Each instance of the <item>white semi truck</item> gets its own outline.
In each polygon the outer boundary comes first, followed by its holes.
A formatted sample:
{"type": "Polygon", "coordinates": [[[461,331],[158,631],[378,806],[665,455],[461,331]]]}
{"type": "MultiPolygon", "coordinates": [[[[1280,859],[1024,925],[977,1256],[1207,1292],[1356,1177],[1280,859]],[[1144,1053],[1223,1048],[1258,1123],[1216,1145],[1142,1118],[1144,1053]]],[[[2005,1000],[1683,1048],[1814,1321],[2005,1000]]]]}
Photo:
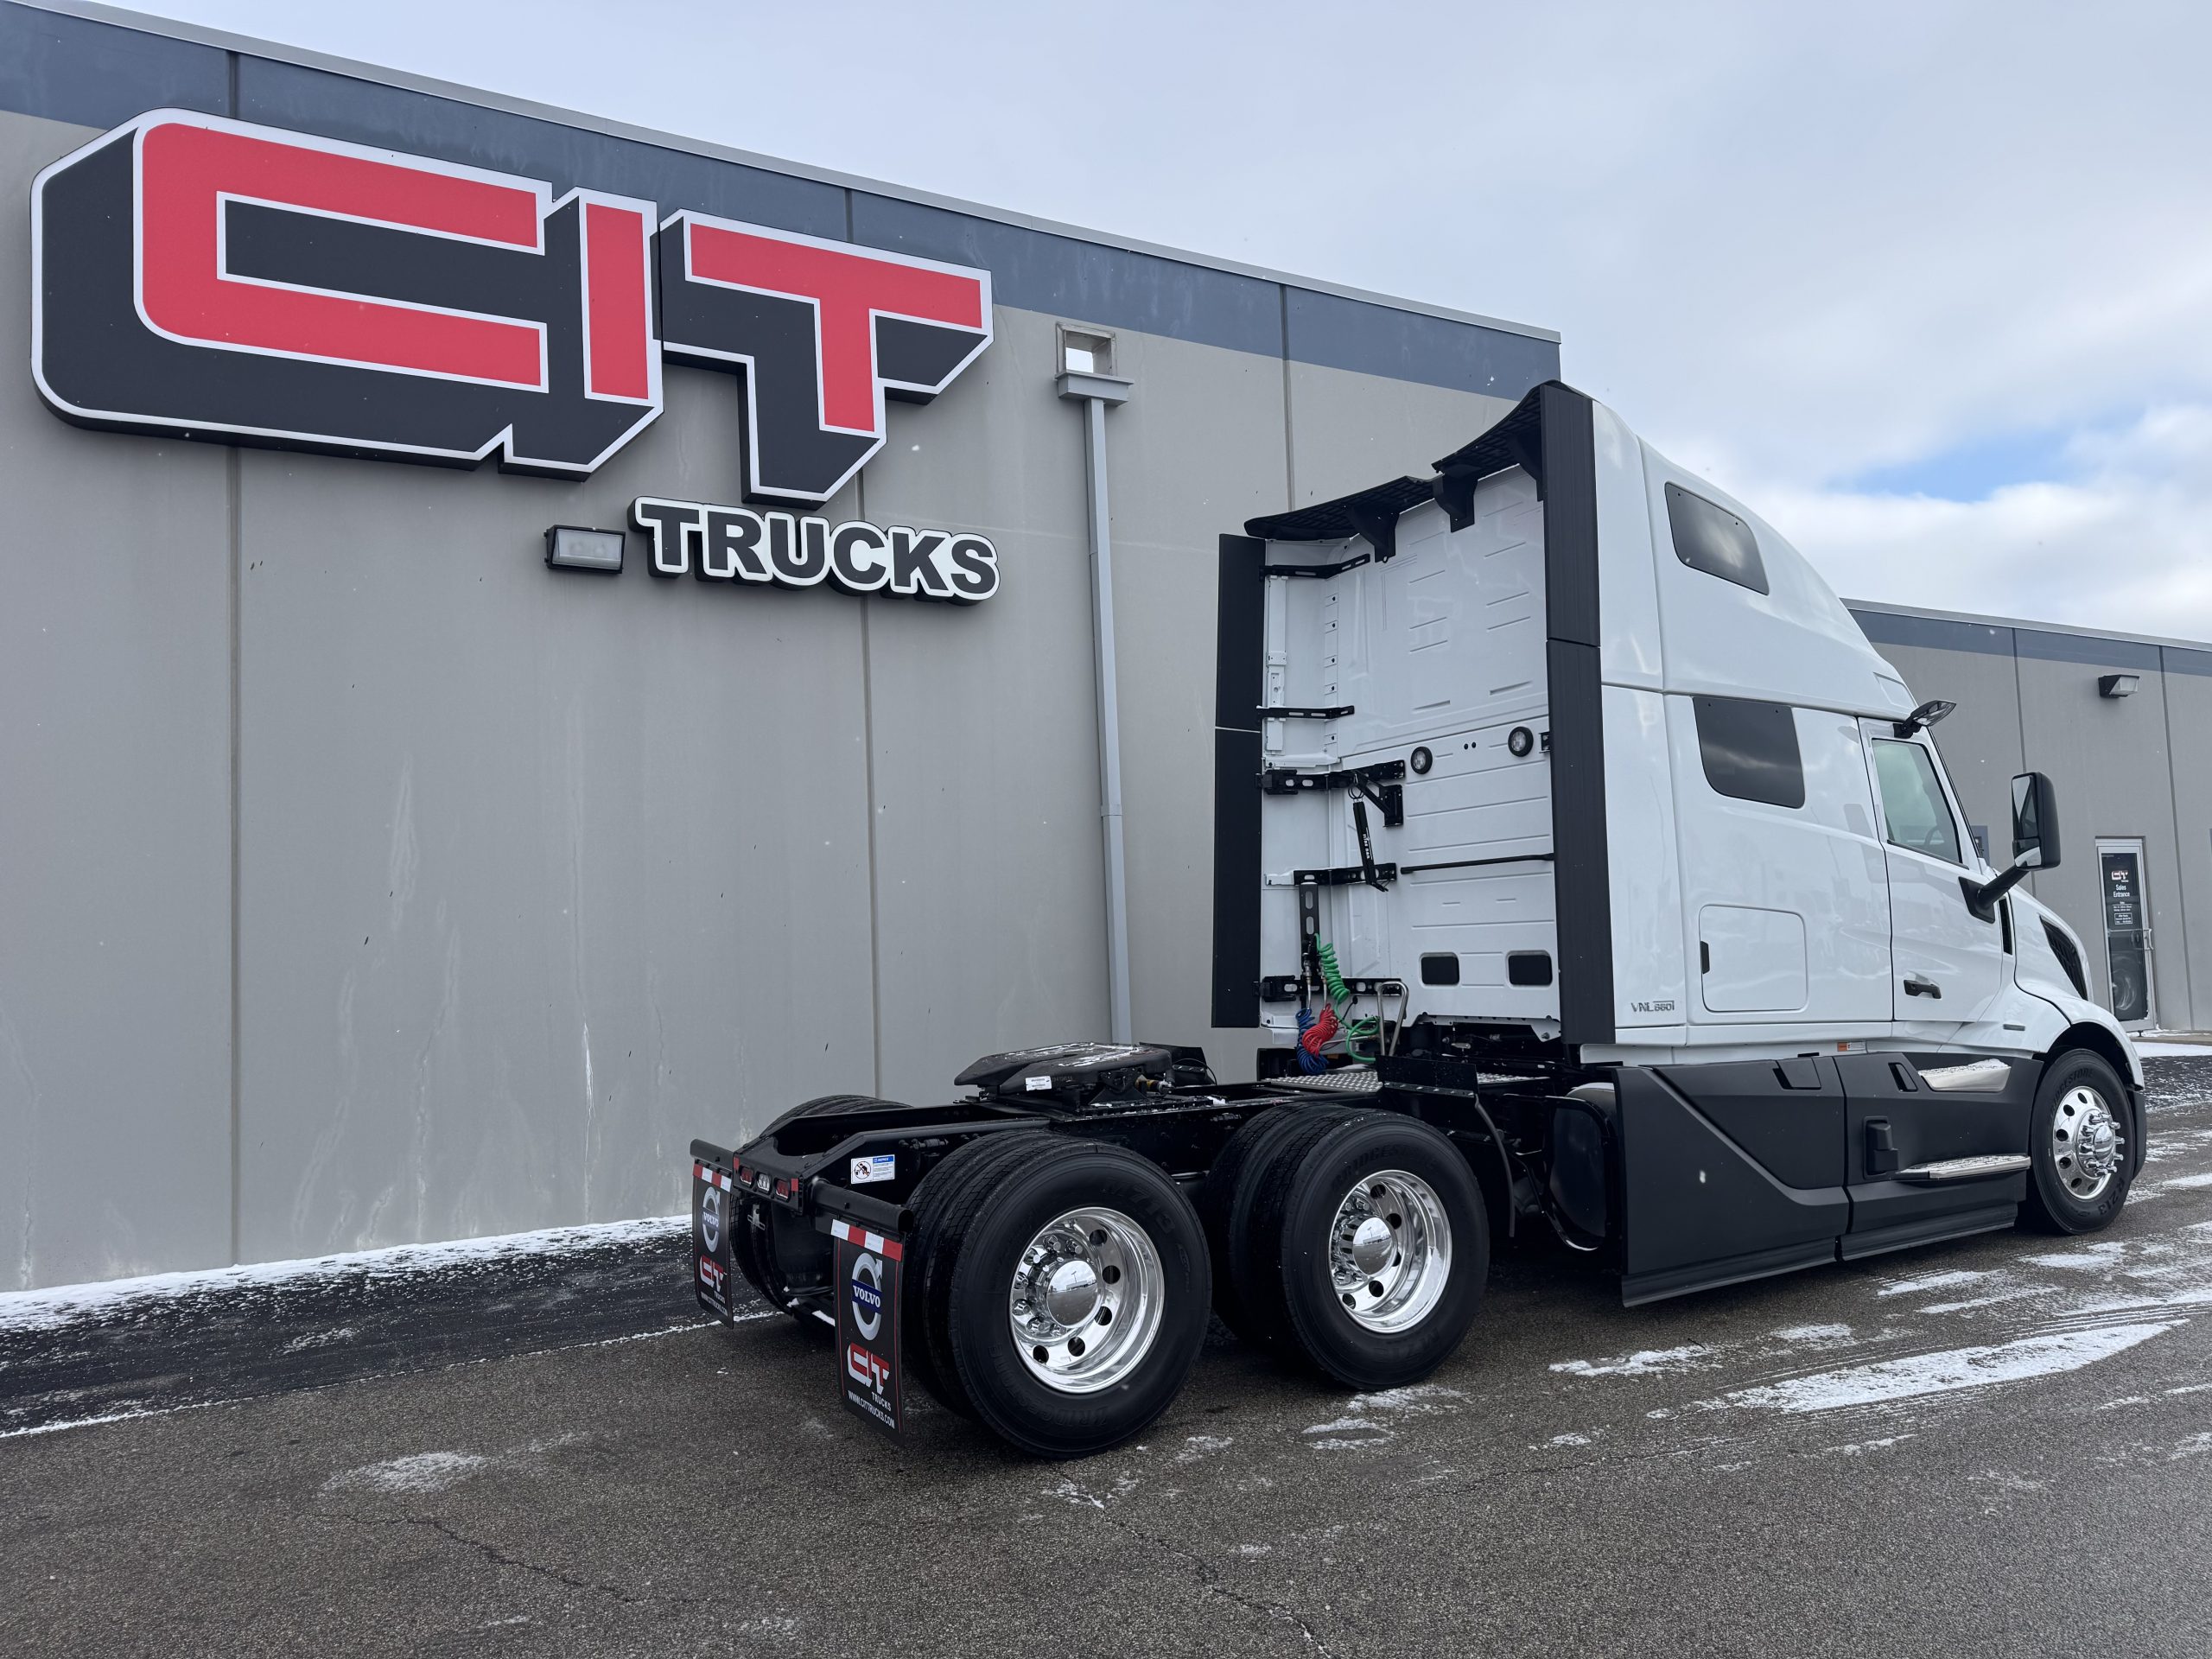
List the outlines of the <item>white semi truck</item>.
{"type": "Polygon", "coordinates": [[[855,1411],[895,1429],[909,1380],[1033,1454],[1080,1456],[1127,1440],[1166,1409],[1194,1363],[1212,1310],[1244,1338],[1352,1389],[1399,1386],[1429,1374],[1457,1348],[1476,1316],[1491,1249],[1539,1228],[1616,1274],[1630,1304],[2015,1224],[2088,1233],[2115,1217],[2145,1155],[2139,1064],[2118,1023],[2088,996],[2078,938],[2017,883],[2059,861],[2058,818],[2047,779],[2014,779],[2012,852],[1999,869],[1978,856],[1929,731],[1951,705],[1917,702],[1808,563],[1749,510],[1662,458],[1602,404],[1554,382],[1422,477],[1253,522],[1221,545],[1212,1025],[1262,1031],[1257,1084],[1220,1084],[1197,1048],[1079,1043],[987,1058],[955,1080],[972,1092],[942,1107],[841,1096],[801,1104],[742,1147],[694,1142],[694,1258],[700,1300],[728,1318],[734,1270],[778,1308],[836,1327],[840,1388],[855,1411]]]}

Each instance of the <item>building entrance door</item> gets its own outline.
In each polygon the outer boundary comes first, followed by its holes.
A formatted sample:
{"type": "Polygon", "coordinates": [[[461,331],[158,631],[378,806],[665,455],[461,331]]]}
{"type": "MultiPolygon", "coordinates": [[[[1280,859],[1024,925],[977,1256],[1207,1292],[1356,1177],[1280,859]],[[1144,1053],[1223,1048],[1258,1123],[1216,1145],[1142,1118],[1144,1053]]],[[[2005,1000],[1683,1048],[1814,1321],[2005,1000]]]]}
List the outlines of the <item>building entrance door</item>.
{"type": "Polygon", "coordinates": [[[2144,877],[2144,842],[2139,838],[2099,838],[2097,844],[2111,1009],[2121,1025],[2141,1030],[2152,1022],[2154,1007],[2151,933],[2144,877]]]}

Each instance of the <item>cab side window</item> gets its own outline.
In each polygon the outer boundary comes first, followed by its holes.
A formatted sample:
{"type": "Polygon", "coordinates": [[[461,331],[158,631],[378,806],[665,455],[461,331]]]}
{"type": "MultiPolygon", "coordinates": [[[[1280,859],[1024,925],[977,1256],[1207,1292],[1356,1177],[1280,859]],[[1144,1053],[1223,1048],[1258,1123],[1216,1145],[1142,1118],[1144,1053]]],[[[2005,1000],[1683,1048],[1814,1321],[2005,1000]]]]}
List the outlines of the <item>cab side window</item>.
{"type": "Polygon", "coordinates": [[[1792,809],[1803,808],[1806,799],[1804,768],[1793,711],[1789,705],[1700,695],[1692,699],[1704,771],[1709,785],[1719,795],[1792,809]]]}
{"type": "Polygon", "coordinates": [[[1752,530],[1739,516],[1669,481],[1664,490],[1673,545],[1679,559],[1687,566],[1765,595],[1771,591],[1752,530]]]}
{"type": "Polygon", "coordinates": [[[1929,754],[1923,746],[1910,741],[1876,740],[1872,746],[1890,843],[1957,865],[1963,865],[1957,830],[1929,754]]]}

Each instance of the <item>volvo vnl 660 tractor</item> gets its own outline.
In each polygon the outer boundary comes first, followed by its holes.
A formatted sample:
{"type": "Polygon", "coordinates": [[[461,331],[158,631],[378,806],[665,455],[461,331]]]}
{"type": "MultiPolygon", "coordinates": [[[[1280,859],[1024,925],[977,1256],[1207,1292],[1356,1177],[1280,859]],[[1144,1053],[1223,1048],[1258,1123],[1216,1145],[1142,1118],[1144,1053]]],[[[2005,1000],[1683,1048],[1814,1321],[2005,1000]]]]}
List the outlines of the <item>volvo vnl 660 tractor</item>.
{"type": "Polygon", "coordinates": [[[799,1104],[741,1147],[694,1143],[694,1264],[701,1301],[727,1318],[740,1275],[774,1307],[836,1329],[838,1385],[853,1410],[895,1428],[912,1384],[1037,1455],[1077,1456],[1126,1440],[1165,1410],[1194,1364],[1212,1313],[1243,1338],[1351,1389],[1390,1388],[1427,1376],[1459,1347],[1476,1317],[1491,1250],[1538,1229],[1614,1274],[1630,1304],[2023,1223],[2071,1233],[2107,1226],[2145,1158],[2140,1067],[2120,1027],[2087,993],[2079,939],[2018,882],[2059,861],[2059,818],[2046,779],[2014,779],[2011,842],[1995,868],[1977,854],[1930,731],[1950,706],[1916,698],[1808,563],[1748,509],[1656,454],[1604,405],[1554,382],[1421,476],[1250,523],[1220,543],[1211,1026],[1258,1031],[1257,1083],[1221,1084],[1195,1046],[1073,1043],[979,1059],[949,1105],[837,1096],[799,1104]]]}

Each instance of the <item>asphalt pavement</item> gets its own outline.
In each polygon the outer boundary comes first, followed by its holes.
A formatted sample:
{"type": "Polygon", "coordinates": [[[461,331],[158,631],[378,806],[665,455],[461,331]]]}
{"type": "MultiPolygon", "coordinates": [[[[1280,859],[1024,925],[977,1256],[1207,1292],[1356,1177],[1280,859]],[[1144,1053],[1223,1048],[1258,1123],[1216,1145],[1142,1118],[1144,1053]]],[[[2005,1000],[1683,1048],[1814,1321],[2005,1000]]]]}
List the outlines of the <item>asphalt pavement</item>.
{"type": "Polygon", "coordinates": [[[257,1310],[0,1331],[0,1649],[10,1653],[950,1655],[1988,1654],[2212,1652],[2212,1059],[2157,1059],[2151,1161],[2115,1228],[2086,1241],[2006,1232],[1627,1311],[1606,1276],[1545,1250],[1502,1256],[1482,1318],[1458,1357],[1423,1386],[1353,1397],[1280,1370],[1217,1330],[1189,1389],[1141,1443],[1075,1465],[1026,1462],[957,1417],[924,1407],[896,1444],[840,1409],[824,1338],[757,1306],[734,1329],[698,1325],[671,1238],[632,1238],[616,1261],[478,1268],[431,1294],[402,1281],[273,1298],[257,1310]]]}

